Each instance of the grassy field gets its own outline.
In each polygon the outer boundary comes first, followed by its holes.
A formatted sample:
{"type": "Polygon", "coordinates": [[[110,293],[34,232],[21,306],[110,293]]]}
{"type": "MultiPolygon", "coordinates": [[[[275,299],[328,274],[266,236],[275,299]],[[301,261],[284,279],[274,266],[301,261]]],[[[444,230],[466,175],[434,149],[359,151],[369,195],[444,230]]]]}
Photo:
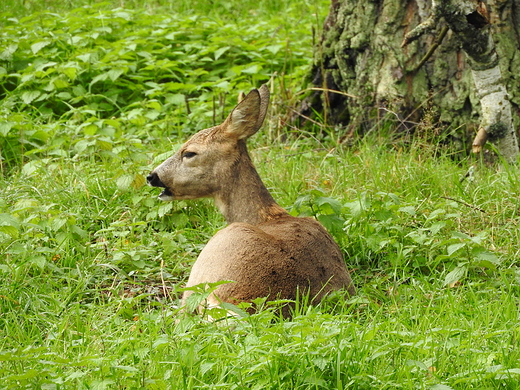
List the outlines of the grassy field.
{"type": "Polygon", "coordinates": [[[329,1],[147,2],[144,11],[137,1],[6,1],[0,5],[0,202],[0,389],[11,389],[511,389],[520,389],[519,252],[519,167],[490,166],[463,156],[454,157],[441,146],[412,138],[404,141],[376,128],[364,139],[348,145],[337,143],[342,133],[321,125],[299,129],[287,124],[287,114],[306,90],[305,76],[312,60],[312,29],[319,32],[329,1]],[[251,154],[262,177],[276,199],[294,215],[313,215],[331,231],[344,253],[359,293],[347,302],[335,296],[315,308],[300,304],[291,320],[278,318],[275,303],[256,314],[227,319],[222,311],[213,310],[214,323],[199,316],[179,313],[178,298],[196,255],[211,236],[226,224],[209,200],[163,203],[157,201],[158,190],[144,186],[144,177],[192,133],[219,121],[234,105],[239,91],[247,91],[269,81],[273,98],[266,125],[250,143],[251,154]]]}

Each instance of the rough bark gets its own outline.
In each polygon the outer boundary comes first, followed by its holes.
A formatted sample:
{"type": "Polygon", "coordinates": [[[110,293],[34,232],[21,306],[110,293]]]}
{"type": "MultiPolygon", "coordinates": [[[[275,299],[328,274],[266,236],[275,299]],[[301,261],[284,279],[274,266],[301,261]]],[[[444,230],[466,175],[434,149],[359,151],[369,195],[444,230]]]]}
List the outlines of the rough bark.
{"type": "MultiPolygon", "coordinates": [[[[304,114],[309,115],[314,111],[323,112],[328,124],[347,127],[346,132],[372,129],[383,117],[396,119],[401,129],[411,130],[418,123],[425,120],[425,111],[435,112],[436,127],[464,141],[468,134],[474,135],[481,124],[482,113],[480,101],[482,97],[477,90],[469,61],[465,53],[465,47],[459,36],[443,18],[437,17],[432,18],[432,0],[332,0],[330,12],[323,29],[321,40],[317,46],[312,74],[314,86],[329,90],[343,91],[356,97],[350,97],[332,92],[315,91],[303,108],[304,114]],[[406,34],[425,22],[431,23],[418,37],[404,47],[400,47],[406,34]]],[[[509,93],[514,128],[518,127],[520,109],[520,72],[513,71],[520,68],[519,42],[520,0],[493,0],[488,3],[489,17],[502,74],[503,86],[509,93]]]]}
{"type": "Polygon", "coordinates": [[[429,31],[441,18],[445,19],[450,29],[454,31],[461,43],[462,47],[467,55],[477,94],[480,98],[481,112],[480,128],[473,142],[473,152],[479,153],[487,140],[491,139],[495,141],[504,160],[511,163],[516,161],[519,151],[515,128],[512,120],[511,109],[507,91],[502,81],[502,76],[494,41],[491,34],[489,13],[484,2],[470,0],[453,2],[452,0],[437,0],[433,5],[429,18],[406,35],[402,45],[405,46],[423,34],[429,31]]]}

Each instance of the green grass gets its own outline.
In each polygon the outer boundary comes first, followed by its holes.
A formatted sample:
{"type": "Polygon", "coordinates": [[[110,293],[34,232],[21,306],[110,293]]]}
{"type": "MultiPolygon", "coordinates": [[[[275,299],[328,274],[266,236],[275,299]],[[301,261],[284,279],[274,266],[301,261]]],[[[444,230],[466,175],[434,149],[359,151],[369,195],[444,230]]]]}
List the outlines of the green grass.
{"type": "Polygon", "coordinates": [[[488,166],[472,159],[451,156],[443,147],[412,138],[408,144],[375,134],[349,146],[335,142],[340,135],[329,129],[294,129],[280,124],[304,86],[303,79],[311,59],[310,30],[327,11],[327,3],[288,3],[281,14],[275,2],[254,7],[250,2],[215,3],[219,18],[206,17],[210,1],[188,8],[184,2],[148,2],[147,14],[125,10],[127,19],[119,17],[112,2],[66,13],[85,2],[47,2],[51,12],[64,12],[62,17],[25,17],[26,13],[42,11],[41,2],[7,3],[1,9],[22,21],[4,23],[1,57],[0,156],[0,388],[83,389],[374,389],[516,389],[520,387],[518,232],[519,167],[488,166]],[[317,307],[299,306],[292,320],[280,320],[273,305],[254,315],[228,319],[218,310],[209,313],[219,321],[179,313],[178,296],[201,247],[225,223],[210,201],[159,203],[156,189],[144,186],[143,177],[192,132],[211,125],[236,102],[236,93],[266,81],[276,72],[268,124],[250,143],[252,157],[275,198],[295,215],[314,215],[330,230],[341,247],[360,293],[347,302],[334,296],[317,307]],[[113,62],[81,62],[82,55],[101,51],[106,55],[119,53],[113,62]],[[166,49],[171,43],[165,35],[190,28],[193,34],[178,35],[178,55],[172,56],[166,49]],[[143,53],[127,58],[120,48],[137,40],[143,53]],[[148,37],[155,22],[163,23],[159,37],[148,37]],[[109,24],[112,30],[93,37],[86,35],[109,24]],[[177,79],[163,81],[164,73],[174,69],[177,79]],[[460,181],[472,164],[476,167],[473,177],[460,181]],[[86,43],[78,46],[65,44],[69,36],[86,43]],[[117,61],[124,73],[109,75],[117,61]],[[11,44],[19,45],[9,58],[5,49],[11,44]],[[176,16],[162,19],[175,6],[176,16]],[[33,65],[56,62],[41,69],[33,65]]]}

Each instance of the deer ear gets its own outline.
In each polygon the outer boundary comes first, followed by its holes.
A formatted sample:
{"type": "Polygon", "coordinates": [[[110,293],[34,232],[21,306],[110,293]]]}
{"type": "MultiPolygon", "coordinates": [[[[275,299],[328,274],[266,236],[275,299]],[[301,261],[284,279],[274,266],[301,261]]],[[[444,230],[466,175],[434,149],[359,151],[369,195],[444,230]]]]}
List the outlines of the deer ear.
{"type": "Polygon", "coordinates": [[[226,134],[233,135],[239,139],[242,139],[250,137],[258,131],[262,125],[267,112],[269,101],[269,91],[266,85],[262,85],[258,90],[252,90],[233,110],[223,124],[223,130],[226,134]]]}

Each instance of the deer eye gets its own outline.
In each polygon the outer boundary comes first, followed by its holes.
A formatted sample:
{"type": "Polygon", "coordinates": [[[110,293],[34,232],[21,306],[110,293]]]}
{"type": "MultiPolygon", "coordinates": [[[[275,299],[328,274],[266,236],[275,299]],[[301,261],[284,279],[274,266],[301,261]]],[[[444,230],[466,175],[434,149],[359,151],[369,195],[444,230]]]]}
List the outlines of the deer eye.
{"type": "Polygon", "coordinates": [[[188,159],[193,157],[197,155],[197,153],[193,152],[188,152],[190,151],[183,153],[182,157],[188,159]]]}

